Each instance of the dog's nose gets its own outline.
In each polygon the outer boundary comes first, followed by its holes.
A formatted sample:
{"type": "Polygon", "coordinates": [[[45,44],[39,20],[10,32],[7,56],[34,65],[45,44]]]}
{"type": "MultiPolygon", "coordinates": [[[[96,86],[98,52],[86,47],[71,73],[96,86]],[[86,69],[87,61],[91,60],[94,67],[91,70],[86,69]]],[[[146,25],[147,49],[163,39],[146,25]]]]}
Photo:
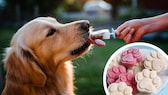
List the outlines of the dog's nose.
{"type": "Polygon", "coordinates": [[[88,21],[84,21],[86,22],[82,22],[81,25],[81,29],[88,32],[89,30],[90,25],[88,21]]]}

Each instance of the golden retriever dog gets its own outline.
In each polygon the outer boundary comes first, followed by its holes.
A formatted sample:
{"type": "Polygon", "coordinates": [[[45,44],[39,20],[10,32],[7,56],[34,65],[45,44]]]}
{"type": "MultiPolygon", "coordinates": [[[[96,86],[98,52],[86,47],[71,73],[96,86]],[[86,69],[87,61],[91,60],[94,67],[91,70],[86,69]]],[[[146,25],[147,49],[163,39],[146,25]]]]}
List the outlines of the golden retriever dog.
{"type": "Polygon", "coordinates": [[[91,46],[88,40],[89,34],[90,36],[89,29],[89,22],[86,20],[75,21],[70,23],[63,24],[59,23],[56,19],[49,17],[39,17],[29,22],[19,29],[13,37],[11,41],[10,47],[6,49],[6,53],[4,61],[6,70],[6,81],[4,89],[1,95],[74,95],[74,88],[73,79],[74,81],[73,66],[70,61],[74,59],[79,57],[87,52],[91,46]]]}

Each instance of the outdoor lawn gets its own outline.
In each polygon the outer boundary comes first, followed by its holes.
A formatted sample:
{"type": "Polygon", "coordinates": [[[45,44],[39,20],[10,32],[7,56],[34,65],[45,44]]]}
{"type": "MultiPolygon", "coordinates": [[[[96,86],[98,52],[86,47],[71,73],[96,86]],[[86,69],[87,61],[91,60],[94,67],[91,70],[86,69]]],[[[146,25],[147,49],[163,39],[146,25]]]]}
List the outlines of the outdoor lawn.
{"type": "MultiPolygon", "coordinates": [[[[73,61],[73,62],[75,69],[75,84],[77,88],[76,91],[77,95],[105,95],[103,88],[103,82],[102,84],[103,75],[103,71],[106,63],[110,57],[116,50],[124,45],[125,45],[124,41],[117,39],[113,40],[107,40],[106,43],[107,45],[104,47],[100,47],[94,46],[92,50],[87,54],[81,58],[78,59],[73,61]]],[[[18,29],[14,28],[0,27],[0,60],[2,60],[2,56],[4,48],[8,46],[9,46],[10,40],[12,36],[17,30],[18,29]]],[[[160,47],[162,49],[167,53],[168,53],[168,47],[167,42],[166,40],[162,40],[158,41],[158,40],[153,41],[149,40],[144,40],[142,41],[148,42],[160,47]]],[[[3,70],[2,61],[1,63],[1,71],[3,70]]],[[[0,81],[0,85],[2,88],[2,82],[4,82],[5,81],[0,81]]]]}

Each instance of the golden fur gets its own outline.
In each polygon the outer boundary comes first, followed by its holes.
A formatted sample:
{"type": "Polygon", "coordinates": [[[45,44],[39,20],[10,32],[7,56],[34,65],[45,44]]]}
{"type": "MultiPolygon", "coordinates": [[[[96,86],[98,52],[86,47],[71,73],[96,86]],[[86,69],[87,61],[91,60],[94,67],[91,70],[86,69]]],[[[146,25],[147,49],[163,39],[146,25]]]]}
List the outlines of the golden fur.
{"type": "Polygon", "coordinates": [[[85,51],[89,50],[90,46],[87,40],[89,35],[88,25],[88,21],[82,20],[69,23],[65,24],[61,24],[56,21],[56,19],[49,17],[39,17],[29,22],[19,29],[13,37],[11,41],[11,45],[6,51],[5,59],[4,59],[6,71],[6,82],[5,87],[1,95],[75,95],[74,93],[73,76],[74,78],[73,70],[73,66],[70,61],[80,56],[85,53],[85,51]]]}

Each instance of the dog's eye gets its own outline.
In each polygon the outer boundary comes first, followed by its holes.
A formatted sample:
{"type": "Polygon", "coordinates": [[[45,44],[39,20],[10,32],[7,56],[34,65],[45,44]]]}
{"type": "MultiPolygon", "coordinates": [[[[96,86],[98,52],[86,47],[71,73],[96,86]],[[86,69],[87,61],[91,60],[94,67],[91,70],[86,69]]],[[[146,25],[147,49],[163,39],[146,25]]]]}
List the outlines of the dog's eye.
{"type": "Polygon", "coordinates": [[[47,37],[52,35],[57,31],[54,29],[50,29],[48,32],[47,37]]]}

